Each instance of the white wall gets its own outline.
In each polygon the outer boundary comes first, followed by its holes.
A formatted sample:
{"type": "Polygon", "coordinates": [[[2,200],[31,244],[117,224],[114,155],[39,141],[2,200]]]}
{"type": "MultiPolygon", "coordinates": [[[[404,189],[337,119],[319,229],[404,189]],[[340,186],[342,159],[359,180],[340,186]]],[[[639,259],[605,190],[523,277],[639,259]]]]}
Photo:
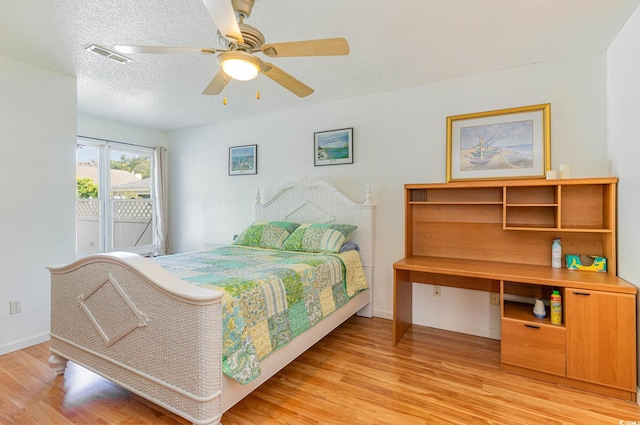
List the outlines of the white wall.
{"type": "Polygon", "coordinates": [[[74,214],[75,210],[74,157],[76,126],[76,79],[0,56],[0,131],[2,135],[0,162],[0,192],[2,196],[2,208],[0,212],[0,272],[0,355],[49,339],[50,319],[50,297],[49,274],[45,267],[52,264],[71,261],[74,257],[75,231],[74,214]],[[22,314],[9,315],[9,300],[22,300],[22,314]]]}
{"type": "Polygon", "coordinates": [[[79,113],[77,117],[78,122],[77,127],[77,132],[78,136],[88,137],[118,142],[129,143],[142,146],[153,147],[160,146],[167,147],[169,143],[169,139],[168,134],[164,131],[143,127],[99,117],[79,113]]]}
{"type": "MultiPolygon", "coordinates": [[[[638,54],[640,47],[640,9],[637,8],[608,50],[608,79],[609,115],[608,121],[609,135],[608,147],[612,173],[620,177],[618,193],[618,275],[639,287],[640,285],[640,226],[637,221],[640,216],[640,168],[637,161],[640,156],[640,127],[638,127],[638,114],[640,110],[640,58],[638,54]]],[[[636,318],[640,318],[640,310],[638,310],[636,318]]],[[[637,326],[640,330],[640,319],[637,326]]],[[[640,343],[637,350],[640,354],[640,343]]]]}
{"type": "MultiPolygon", "coordinates": [[[[252,222],[256,189],[260,188],[265,199],[273,195],[282,183],[305,176],[328,180],[354,200],[362,202],[366,186],[370,184],[374,191],[376,208],[376,242],[374,312],[376,316],[392,318],[392,263],[403,256],[403,183],[444,182],[446,165],[446,116],[551,102],[552,148],[552,167],[557,170],[560,163],[570,163],[573,177],[602,176],[608,173],[606,154],[606,53],[602,52],[447,81],[268,115],[178,131],[171,134],[171,239],[174,252],[202,249],[207,242],[229,241],[232,235],[252,222]],[[313,132],[346,127],[354,127],[355,164],[351,165],[313,167],[313,132]],[[247,144],[258,144],[258,175],[229,177],[227,173],[228,147],[247,144]]],[[[433,299],[430,285],[415,285],[414,323],[497,337],[499,326],[499,310],[489,305],[488,293],[443,288],[442,298],[433,299]]]]}

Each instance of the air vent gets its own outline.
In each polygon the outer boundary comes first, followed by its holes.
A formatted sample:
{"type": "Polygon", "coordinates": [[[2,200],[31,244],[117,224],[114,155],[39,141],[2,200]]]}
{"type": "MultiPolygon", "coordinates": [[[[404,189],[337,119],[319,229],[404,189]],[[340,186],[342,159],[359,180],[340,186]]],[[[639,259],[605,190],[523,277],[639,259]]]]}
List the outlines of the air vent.
{"type": "Polygon", "coordinates": [[[125,64],[131,61],[131,59],[121,55],[117,53],[96,45],[90,45],[84,50],[95,53],[115,61],[122,64],[125,64]]]}

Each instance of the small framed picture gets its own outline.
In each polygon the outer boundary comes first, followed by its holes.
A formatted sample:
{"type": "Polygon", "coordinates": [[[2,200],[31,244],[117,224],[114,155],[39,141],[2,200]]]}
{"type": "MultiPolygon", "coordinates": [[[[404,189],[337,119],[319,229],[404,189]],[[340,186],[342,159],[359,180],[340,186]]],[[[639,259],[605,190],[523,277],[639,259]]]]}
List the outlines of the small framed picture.
{"type": "Polygon", "coordinates": [[[230,176],[237,175],[257,174],[257,145],[247,145],[243,146],[229,147],[229,170],[228,172],[230,176]]]}
{"type": "Polygon", "coordinates": [[[341,129],[314,133],[314,166],[349,164],[353,164],[353,128],[341,129]]]}

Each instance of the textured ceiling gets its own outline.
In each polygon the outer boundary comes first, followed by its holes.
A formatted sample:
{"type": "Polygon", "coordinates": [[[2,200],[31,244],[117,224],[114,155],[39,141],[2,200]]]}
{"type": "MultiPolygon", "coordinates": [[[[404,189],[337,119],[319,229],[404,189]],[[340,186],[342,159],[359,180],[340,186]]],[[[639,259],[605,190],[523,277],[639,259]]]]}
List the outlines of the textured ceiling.
{"type": "Polygon", "coordinates": [[[134,61],[123,65],[84,51],[92,43],[110,49],[116,44],[128,44],[219,48],[212,19],[200,0],[157,0],[143,1],[121,0],[0,0],[0,54],[59,72],[76,76],[78,81],[78,106],[80,112],[164,130],[172,130],[245,117],[428,83],[436,81],[550,60],[570,55],[606,49],[637,5],[640,0],[270,0],[256,0],[252,15],[245,22],[259,29],[265,36],[267,43],[345,36],[352,48],[349,56],[270,59],[273,63],[315,89],[315,93],[302,100],[265,77],[259,78],[261,100],[255,100],[256,82],[231,82],[225,90],[229,105],[223,106],[221,97],[200,95],[219,68],[215,56],[181,55],[128,55],[134,61]]]}

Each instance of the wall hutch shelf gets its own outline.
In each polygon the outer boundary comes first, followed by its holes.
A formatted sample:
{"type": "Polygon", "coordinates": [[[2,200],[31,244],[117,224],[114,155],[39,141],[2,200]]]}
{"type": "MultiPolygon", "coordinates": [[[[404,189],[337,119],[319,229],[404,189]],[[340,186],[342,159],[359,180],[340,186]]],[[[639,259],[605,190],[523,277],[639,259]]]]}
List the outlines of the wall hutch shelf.
{"type": "Polygon", "coordinates": [[[398,343],[412,322],[412,283],[425,283],[500,293],[501,315],[501,364],[505,370],[630,400],[636,399],[636,287],[616,276],[616,178],[589,178],[585,179],[472,181],[438,184],[405,184],[405,257],[394,264],[394,344],[398,343]],[[583,254],[607,257],[607,273],[551,268],[551,245],[554,238],[561,238],[563,254],[583,254]],[[541,320],[532,315],[532,305],[526,301],[537,298],[548,299],[553,289],[560,290],[563,302],[563,320],[561,325],[552,325],[548,316],[541,320]]]}

